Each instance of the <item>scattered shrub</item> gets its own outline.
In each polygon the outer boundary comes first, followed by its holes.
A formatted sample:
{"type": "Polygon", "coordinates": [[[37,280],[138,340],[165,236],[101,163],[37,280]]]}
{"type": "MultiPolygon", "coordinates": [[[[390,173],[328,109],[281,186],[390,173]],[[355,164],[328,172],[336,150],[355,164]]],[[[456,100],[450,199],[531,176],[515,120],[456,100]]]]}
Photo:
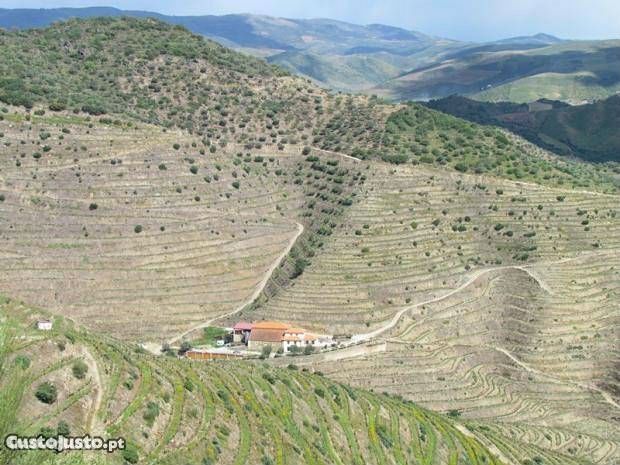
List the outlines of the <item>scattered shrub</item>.
{"type": "Polygon", "coordinates": [[[155,401],[149,401],[146,406],[145,413],[144,411],[143,417],[149,427],[153,426],[155,420],[160,413],[159,406],[155,401]]]}
{"type": "Polygon", "coordinates": [[[30,365],[31,361],[29,357],[25,355],[17,355],[14,362],[16,366],[18,366],[24,370],[26,370],[30,365]]]}
{"type": "Polygon", "coordinates": [[[56,386],[49,382],[45,382],[40,384],[37,388],[35,395],[38,400],[46,404],[50,404],[54,403],[57,399],[58,392],[56,386]]]}
{"type": "Polygon", "coordinates": [[[69,425],[64,421],[60,421],[57,426],[57,431],[56,429],[57,434],[66,437],[70,436],[71,432],[69,425]]]}
{"type": "Polygon", "coordinates": [[[135,464],[137,463],[139,459],[139,455],[136,448],[132,445],[128,443],[122,453],[122,458],[131,464],[135,464]]]}
{"type": "Polygon", "coordinates": [[[75,362],[74,363],[72,367],[72,372],[75,378],[79,379],[83,379],[85,376],[88,370],[88,366],[84,361],[80,360],[79,360],[75,362]]]}

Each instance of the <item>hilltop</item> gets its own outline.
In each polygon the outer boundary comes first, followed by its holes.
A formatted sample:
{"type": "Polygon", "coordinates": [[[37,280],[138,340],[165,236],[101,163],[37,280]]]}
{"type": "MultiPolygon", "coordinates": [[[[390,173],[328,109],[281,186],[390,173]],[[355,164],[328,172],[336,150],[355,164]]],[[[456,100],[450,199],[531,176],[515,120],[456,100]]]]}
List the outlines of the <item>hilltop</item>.
{"type": "Polygon", "coordinates": [[[548,34],[514,37],[483,43],[462,42],[381,24],[359,25],[328,19],[295,19],[246,14],[190,16],[171,16],[153,12],[102,7],[83,8],[27,9],[0,9],[0,27],[9,30],[47,27],[56,22],[75,18],[118,17],[150,18],[170,24],[182,26],[197,34],[244,53],[265,59],[326,88],[374,94],[397,101],[435,99],[459,94],[486,101],[508,101],[524,103],[544,98],[576,103],[607,98],[619,91],[618,41],[577,41],[560,39],[548,34]]]}
{"type": "Polygon", "coordinates": [[[42,10],[14,9],[0,9],[0,27],[8,29],[23,29],[49,26],[54,22],[77,18],[106,17],[121,17],[153,18],[171,24],[184,26],[196,34],[202,35],[229,47],[260,57],[289,69],[293,73],[311,78],[322,85],[339,90],[358,90],[371,87],[397,75],[405,70],[432,59],[433,55],[459,45],[457,41],[435,38],[421,33],[400,28],[377,24],[363,26],[329,19],[294,19],[245,14],[190,16],[170,16],[148,11],[134,11],[105,7],[86,8],[62,8],[42,10]]]}
{"type": "Polygon", "coordinates": [[[9,30],[47,27],[56,22],[75,18],[118,17],[150,18],[183,27],[228,47],[265,59],[326,88],[375,94],[394,100],[426,100],[446,97],[456,93],[487,101],[509,101],[524,103],[544,98],[579,103],[606,98],[620,91],[617,52],[619,41],[577,41],[565,40],[543,33],[482,43],[461,42],[381,24],[359,25],[328,19],[292,19],[249,14],[189,16],[170,16],[148,11],[124,10],[107,7],[86,8],[26,9],[0,9],[0,27],[9,30]]]}
{"type": "Polygon", "coordinates": [[[594,167],[574,164],[538,153],[536,149],[512,140],[495,130],[468,124],[415,104],[405,106],[391,105],[371,97],[333,95],[262,61],[232,51],[181,28],[153,20],[100,18],[88,20],[73,20],[40,30],[1,33],[2,49],[0,101],[30,109],[36,106],[55,112],[69,111],[97,116],[112,115],[170,128],[176,127],[201,137],[211,150],[233,143],[259,148],[268,141],[283,149],[288,145],[309,145],[362,158],[381,158],[398,163],[410,161],[446,165],[523,180],[588,187],[616,188],[614,175],[594,167]],[[29,71],[32,65],[42,72],[34,74],[29,71]],[[476,153],[475,146],[483,148],[476,153]]]}

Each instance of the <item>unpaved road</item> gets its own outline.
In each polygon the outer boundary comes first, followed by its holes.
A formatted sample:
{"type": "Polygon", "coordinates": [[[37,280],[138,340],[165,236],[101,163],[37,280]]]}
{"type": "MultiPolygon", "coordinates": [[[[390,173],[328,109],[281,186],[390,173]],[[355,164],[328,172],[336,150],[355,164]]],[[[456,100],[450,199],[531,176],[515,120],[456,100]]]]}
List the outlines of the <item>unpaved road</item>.
{"type": "Polygon", "coordinates": [[[84,359],[88,366],[94,384],[96,388],[96,394],[93,407],[91,409],[90,418],[89,416],[87,430],[90,434],[97,435],[102,435],[104,428],[97,419],[97,414],[99,411],[103,398],[104,389],[97,362],[95,358],[88,352],[84,359]]]}
{"type": "Polygon", "coordinates": [[[441,301],[463,290],[472,284],[479,278],[485,274],[492,272],[514,269],[526,272],[529,276],[533,278],[544,291],[552,295],[553,292],[535,270],[531,270],[531,268],[539,266],[560,264],[585,258],[591,256],[602,255],[601,252],[590,252],[574,256],[551,261],[546,261],[522,265],[511,265],[482,269],[475,271],[471,277],[464,283],[458,287],[441,296],[406,307],[397,312],[391,320],[381,327],[371,332],[353,335],[350,341],[351,344],[367,341],[380,335],[396,326],[403,315],[407,312],[425,305],[441,301]]]}
{"type": "Polygon", "coordinates": [[[377,329],[368,333],[353,335],[351,339],[351,343],[358,343],[372,339],[395,327],[404,314],[412,310],[423,306],[441,301],[463,290],[472,284],[483,275],[492,272],[513,269],[521,270],[529,274],[541,287],[545,291],[551,293],[550,289],[542,282],[538,276],[529,270],[527,266],[509,266],[490,268],[478,270],[464,283],[458,287],[441,296],[421,302],[415,304],[404,308],[397,312],[389,322],[377,329]]]}
{"type": "Polygon", "coordinates": [[[272,264],[266,272],[262,280],[259,282],[254,291],[250,296],[230,312],[216,317],[194,326],[179,335],[176,336],[168,341],[170,345],[174,344],[181,340],[189,334],[195,331],[212,325],[215,321],[232,316],[239,312],[248,305],[249,305],[257,299],[267,284],[272,274],[288,254],[299,237],[303,233],[304,229],[303,225],[299,223],[296,223],[297,231],[294,237],[293,236],[284,250],[272,264]]]}

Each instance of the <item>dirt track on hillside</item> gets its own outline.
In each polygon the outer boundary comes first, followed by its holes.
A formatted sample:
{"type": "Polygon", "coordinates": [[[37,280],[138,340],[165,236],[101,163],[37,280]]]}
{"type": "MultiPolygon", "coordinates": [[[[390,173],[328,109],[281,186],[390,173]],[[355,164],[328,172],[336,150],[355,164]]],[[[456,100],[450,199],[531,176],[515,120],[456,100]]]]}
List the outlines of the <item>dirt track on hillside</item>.
{"type": "Polygon", "coordinates": [[[173,338],[168,341],[170,345],[174,344],[181,340],[189,334],[195,331],[212,325],[215,321],[230,317],[238,313],[257,299],[267,284],[272,274],[288,254],[299,237],[305,229],[301,223],[296,223],[297,231],[294,237],[293,236],[284,250],[272,264],[267,271],[262,279],[256,287],[253,293],[230,312],[211,319],[194,326],[173,338]]]}

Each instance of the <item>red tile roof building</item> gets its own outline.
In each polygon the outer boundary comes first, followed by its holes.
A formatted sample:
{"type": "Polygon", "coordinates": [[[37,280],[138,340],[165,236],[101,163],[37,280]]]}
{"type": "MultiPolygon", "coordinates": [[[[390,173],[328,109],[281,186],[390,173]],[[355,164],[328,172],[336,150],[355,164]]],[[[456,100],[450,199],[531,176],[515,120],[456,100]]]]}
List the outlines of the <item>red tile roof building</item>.
{"type": "Polygon", "coordinates": [[[284,352],[288,352],[292,346],[302,349],[308,346],[317,347],[324,347],[331,344],[332,340],[331,336],[324,336],[320,337],[314,334],[309,333],[305,330],[301,328],[291,327],[284,323],[269,321],[261,321],[253,324],[247,342],[249,349],[259,351],[267,346],[271,346],[272,350],[277,350],[281,348],[284,352]]]}

